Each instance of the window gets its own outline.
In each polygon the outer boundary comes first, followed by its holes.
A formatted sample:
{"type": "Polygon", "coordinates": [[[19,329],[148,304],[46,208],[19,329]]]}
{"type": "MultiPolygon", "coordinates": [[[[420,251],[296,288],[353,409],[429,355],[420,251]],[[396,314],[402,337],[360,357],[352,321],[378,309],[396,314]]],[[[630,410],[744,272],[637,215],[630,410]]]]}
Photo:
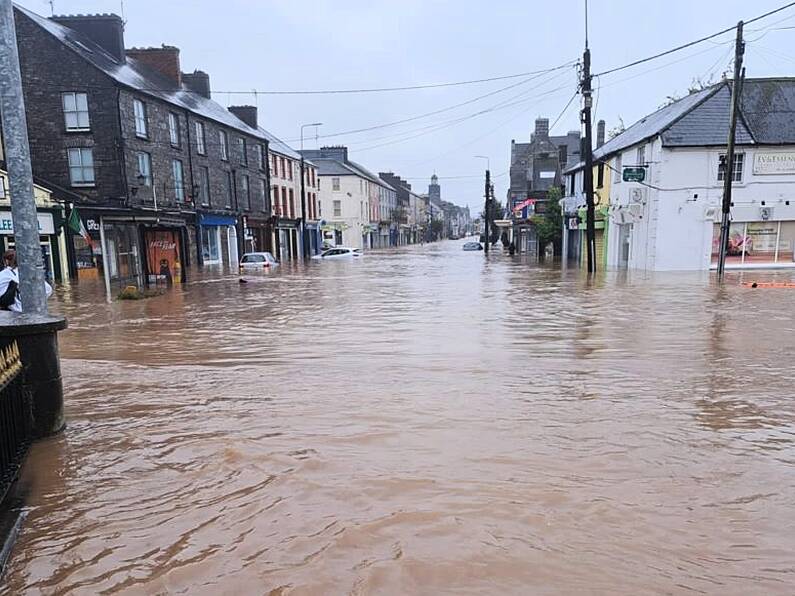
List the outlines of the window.
{"type": "Polygon", "coordinates": [[[278,195],[278,186],[272,186],[271,193],[271,207],[273,211],[273,214],[278,215],[280,214],[278,195]]]}
{"type": "Polygon", "coordinates": [[[268,209],[269,196],[267,180],[263,179],[260,179],[260,194],[262,199],[261,208],[262,212],[266,212],[270,209],[268,209]]]}
{"type": "Polygon", "coordinates": [[[143,138],[147,138],[148,131],[146,107],[142,100],[134,99],[133,103],[134,107],[135,131],[137,136],[143,138]]]}
{"type": "Polygon", "coordinates": [[[282,190],[282,217],[289,217],[288,210],[287,195],[287,191],[286,187],[282,187],[281,192],[282,190]]]}
{"type": "Polygon", "coordinates": [[[339,200],[334,200],[333,203],[333,213],[335,217],[341,217],[341,201],[339,200]]]}
{"type": "Polygon", "coordinates": [[[332,178],[332,190],[335,191],[339,191],[340,189],[340,178],[336,177],[332,178]]]}
{"type": "Polygon", "coordinates": [[[232,205],[232,200],[234,193],[234,189],[233,176],[231,172],[226,172],[226,187],[225,206],[230,209],[232,205]]]}
{"type": "Polygon", "coordinates": [[[209,206],[210,202],[209,172],[208,166],[200,166],[198,169],[198,197],[201,205],[205,206],[209,206]]]}
{"type": "Polygon", "coordinates": [[[287,160],[288,170],[288,176],[289,180],[293,181],[293,176],[294,164],[291,160],[287,160]]]}
{"type": "Polygon", "coordinates": [[[6,189],[5,191],[6,186],[5,179],[4,177],[0,177],[0,198],[6,198],[6,189]]]}
{"type": "Polygon", "coordinates": [[[285,159],[282,157],[279,158],[281,169],[281,177],[285,179],[286,179],[286,172],[285,159]]]}
{"type": "Polygon", "coordinates": [[[265,158],[266,153],[262,144],[256,144],[256,150],[257,162],[259,169],[264,171],[266,168],[266,156],[265,158]]]}
{"type": "Polygon", "coordinates": [[[289,198],[290,216],[291,218],[295,218],[295,208],[294,195],[294,191],[291,187],[289,190],[289,198]]]}
{"type": "MultiPolygon", "coordinates": [[[[604,185],[604,177],[605,163],[599,163],[597,167],[597,188],[602,188],[604,185]]],[[[573,189],[573,184],[572,187],[573,189]]]]}
{"type": "Polygon", "coordinates": [[[175,147],[180,147],[180,142],[179,121],[178,117],[174,112],[170,112],[168,116],[168,120],[170,140],[171,145],[175,147]]]}
{"type": "Polygon", "coordinates": [[[62,94],[62,102],[65,120],[66,131],[82,131],[89,130],[90,125],[89,120],[89,115],[87,103],[87,94],[83,93],[68,92],[62,94]]]}
{"type": "Polygon", "coordinates": [[[204,124],[201,122],[195,122],[195,132],[197,153],[201,155],[206,155],[205,130],[204,124]]]}
{"type": "Polygon", "coordinates": [[[645,145],[640,145],[637,149],[636,165],[640,166],[644,166],[646,162],[645,155],[645,145]]]}
{"type": "Polygon", "coordinates": [[[221,255],[219,237],[220,231],[217,226],[201,226],[202,254],[204,264],[216,264],[221,262],[221,255]]]}
{"type": "Polygon", "coordinates": [[[272,154],[271,159],[271,170],[270,172],[272,176],[278,176],[277,157],[275,154],[272,154]]]}
{"type": "Polygon", "coordinates": [[[614,182],[616,183],[620,183],[622,178],[622,156],[620,153],[615,159],[614,182]]]}
{"type": "Polygon", "coordinates": [[[151,169],[151,155],[145,152],[137,152],[138,176],[138,181],[144,186],[152,186],[151,169]]]}
{"type": "Polygon", "coordinates": [[[71,184],[74,186],[84,186],[93,185],[95,181],[93,159],[93,152],[91,148],[70,148],[68,151],[68,161],[71,184]]]}
{"type": "Polygon", "coordinates": [[[248,163],[246,142],[244,138],[240,137],[237,140],[238,147],[240,158],[240,165],[247,165],[248,163]]]}
{"type": "MultiPolygon", "coordinates": [[[[734,153],[734,159],[732,175],[732,182],[742,182],[743,175],[744,153],[734,153]]],[[[719,182],[725,180],[726,160],[726,155],[722,153],[719,157],[718,177],[717,178],[719,182]]]]}
{"type": "Polygon", "coordinates": [[[182,161],[176,159],[172,161],[172,165],[175,199],[180,202],[185,201],[185,193],[182,161]]]}
{"type": "Polygon", "coordinates": [[[221,130],[219,132],[219,142],[221,155],[221,159],[228,162],[228,137],[225,131],[221,130]]]}
{"type": "Polygon", "coordinates": [[[243,175],[241,179],[241,185],[240,189],[242,198],[242,204],[245,209],[250,210],[250,189],[249,178],[247,175],[243,175]]]}

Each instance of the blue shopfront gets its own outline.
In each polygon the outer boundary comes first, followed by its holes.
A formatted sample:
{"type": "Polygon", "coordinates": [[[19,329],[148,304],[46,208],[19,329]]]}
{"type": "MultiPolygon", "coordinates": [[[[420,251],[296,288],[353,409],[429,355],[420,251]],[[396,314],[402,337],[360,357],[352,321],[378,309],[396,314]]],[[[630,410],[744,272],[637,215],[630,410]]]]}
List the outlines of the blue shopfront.
{"type": "Polygon", "coordinates": [[[199,214],[198,245],[199,261],[206,266],[232,266],[236,267],[239,261],[237,220],[235,216],[212,214],[199,214]]]}

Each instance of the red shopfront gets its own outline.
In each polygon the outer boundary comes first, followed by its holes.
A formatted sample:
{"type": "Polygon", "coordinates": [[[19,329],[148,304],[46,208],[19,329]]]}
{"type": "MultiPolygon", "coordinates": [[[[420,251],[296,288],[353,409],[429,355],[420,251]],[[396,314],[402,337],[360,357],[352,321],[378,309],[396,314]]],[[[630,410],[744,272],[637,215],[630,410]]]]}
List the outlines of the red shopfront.
{"type": "Polygon", "coordinates": [[[180,229],[148,229],[143,232],[146,249],[147,279],[149,285],[162,285],[169,286],[182,283],[184,279],[184,251],[182,234],[180,229]]]}

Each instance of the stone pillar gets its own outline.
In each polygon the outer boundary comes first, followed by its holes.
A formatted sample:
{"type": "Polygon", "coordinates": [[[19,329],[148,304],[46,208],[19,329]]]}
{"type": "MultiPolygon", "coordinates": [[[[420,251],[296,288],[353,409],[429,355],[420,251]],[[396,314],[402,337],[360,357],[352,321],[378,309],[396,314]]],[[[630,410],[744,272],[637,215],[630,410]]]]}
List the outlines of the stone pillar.
{"type": "Polygon", "coordinates": [[[57,332],[66,328],[67,324],[63,317],[47,315],[30,314],[0,311],[0,345],[6,345],[16,340],[19,348],[21,361],[23,365],[23,385],[30,393],[32,400],[34,438],[46,437],[62,430],[65,424],[64,411],[64,397],[57,338],[57,332]]]}

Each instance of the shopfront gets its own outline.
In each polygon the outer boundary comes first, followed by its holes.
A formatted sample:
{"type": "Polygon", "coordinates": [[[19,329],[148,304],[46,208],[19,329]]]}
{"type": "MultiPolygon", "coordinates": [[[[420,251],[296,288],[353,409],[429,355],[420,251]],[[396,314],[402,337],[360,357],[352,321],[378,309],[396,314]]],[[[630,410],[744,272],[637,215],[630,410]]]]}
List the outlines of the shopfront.
{"type": "MultiPolygon", "coordinates": [[[[726,267],[731,268],[786,268],[795,267],[795,221],[766,221],[731,222],[727,246],[726,267]]],[[[720,224],[716,223],[713,227],[711,261],[713,268],[717,266],[721,235],[720,224]]]]}
{"type": "Polygon", "coordinates": [[[184,272],[183,265],[184,261],[183,257],[182,236],[180,229],[156,229],[145,229],[143,235],[146,248],[147,280],[149,285],[169,287],[183,282],[184,272]]]}
{"type": "MultiPolygon", "coordinates": [[[[40,246],[46,279],[51,282],[55,281],[62,282],[68,275],[68,268],[66,258],[66,247],[63,235],[63,219],[59,210],[46,211],[40,209],[37,213],[40,246]]],[[[0,248],[2,252],[15,248],[14,228],[10,210],[6,211],[0,211],[0,248]]]]}
{"type": "Polygon", "coordinates": [[[237,265],[238,261],[237,236],[236,227],[237,219],[233,216],[201,214],[199,218],[200,226],[199,239],[203,265],[207,266],[220,265],[237,265]]]}
{"type": "Polygon", "coordinates": [[[281,262],[286,262],[292,260],[297,260],[301,258],[301,250],[299,240],[299,225],[297,220],[278,220],[276,232],[277,252],[274,256],[281,262]]]}

